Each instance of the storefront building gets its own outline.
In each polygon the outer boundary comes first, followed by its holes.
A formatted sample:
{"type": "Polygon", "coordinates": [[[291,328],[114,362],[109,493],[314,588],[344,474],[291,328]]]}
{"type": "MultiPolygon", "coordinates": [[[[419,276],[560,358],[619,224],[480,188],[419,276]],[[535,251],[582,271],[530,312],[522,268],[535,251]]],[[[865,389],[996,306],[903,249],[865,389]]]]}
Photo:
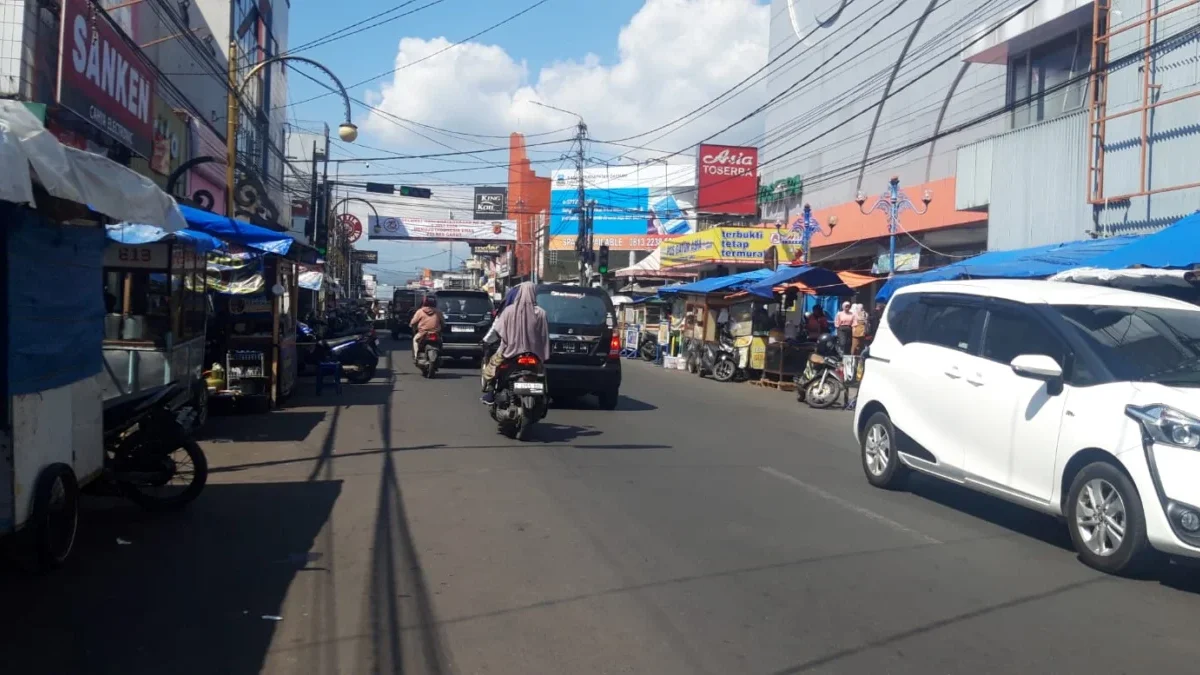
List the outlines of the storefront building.
{"type": "Polygon", "coordinates": [[[1187,159],[1200,151],[1200,137],[1184,132],[1200,115],[1194,37],[1179,33],[1200,22],[1200,6],[1188,3],[1148,4],[1143,0],[1118,0],[1102,8],[1077,0],[1040,0],[1018,15],[1011,8],[929,3],[860,6],[842,1],[819,3],[773,0],[766,142],[761,147],[762,216],[790,224],[811,203],[813,217],[824,226],[812,241],[812,260],[864,271],[886,272],[879,258],[889,249],[889,222],[880,211],[866,216],[894,175],[915,209],[901,211],[896,236],[896,271],[940,264],[986,249],[1003,250],[1101,236],[1152,231],[1196,209],[1200,192],[1200,169],[1187,159]],[[1095,44],[1103,66],[1099,96],[1090,69],[1095,44]],[[837,214],[837,227],[830,234],[827,220],[837,214]],[[928,190],[928,212],[921,200],[928,190]]]}

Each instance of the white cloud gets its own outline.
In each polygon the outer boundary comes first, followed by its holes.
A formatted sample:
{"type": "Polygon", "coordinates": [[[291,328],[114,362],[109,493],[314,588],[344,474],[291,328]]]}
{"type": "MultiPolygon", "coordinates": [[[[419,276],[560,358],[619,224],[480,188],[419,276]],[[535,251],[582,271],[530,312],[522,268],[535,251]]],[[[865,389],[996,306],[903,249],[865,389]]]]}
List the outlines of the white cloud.
{"type": "MultiPolygon", "coordinates": [[[[560,129],[574,122],[572,117],[527,102],[536,100],[581,114],[587,120],[592,138],[616,139],[644,132],[674,119],[706,103],[766,64],[770,7],[755,0],[648,0],[621,30],[617,42],[618,62],[606,65],[596,54],[554,63],[535,73],[499,46],[467,43],[396,73],[393,81],[368,94],[368,102],[398,117],[448,129],[484,134],[533,133],[560,129]]],[[[762,102],[765,90],[761,85],[652,144],[655,133],[632,142],[669,150],[680,149],[735,121],[762,102]]],[[[405,66],[451,44],[444,38],[427,39],[405,38],[400,41],[395,66],[405,66]]],[[[393,141],[411,143],[418,139],[385,117],[373,112],[364,127],[393,141]]],[[[760,120],[737,129],[726,141],[745,140],[761,128],[760,120]]]]}

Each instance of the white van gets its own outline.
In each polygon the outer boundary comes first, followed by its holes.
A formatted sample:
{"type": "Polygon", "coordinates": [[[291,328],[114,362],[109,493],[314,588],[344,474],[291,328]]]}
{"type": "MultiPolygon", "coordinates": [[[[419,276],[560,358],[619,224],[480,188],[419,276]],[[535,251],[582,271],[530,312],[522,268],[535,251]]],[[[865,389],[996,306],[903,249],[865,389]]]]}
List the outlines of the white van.
{"type": "Polygon", "coordinates": [[[1152,549],[1175,556],[1200,558],[1200,307],[1160,296],[1078,284],[1041,281],[981,280],[926,283],[900,289],[889,303],[869,353],[855,416],[855,431],[867,480],[878,487],[893,488],[912,469],[1067,519],[1073,544],[1086,565],[1118,574],[1147,559],[1152,549]]]}

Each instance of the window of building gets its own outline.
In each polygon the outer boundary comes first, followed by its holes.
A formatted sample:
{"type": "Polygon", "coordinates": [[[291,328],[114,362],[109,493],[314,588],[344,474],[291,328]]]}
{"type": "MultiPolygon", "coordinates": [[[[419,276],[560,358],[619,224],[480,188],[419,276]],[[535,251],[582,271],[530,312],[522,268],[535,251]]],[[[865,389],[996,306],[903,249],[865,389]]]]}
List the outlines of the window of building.
{"type": "Polygon", "coordinates": [[[1008,66],[1008,85],[1007,102],[1013,109],[1011,120],[1012,128],[1018,128],[1064,115],[1082,109],[1086,103],[1088,84],[1087,74],[1090,68],[1092,34],[1090,25],[1054,39],[1026,51],[1010,55],[1008,66]]]}

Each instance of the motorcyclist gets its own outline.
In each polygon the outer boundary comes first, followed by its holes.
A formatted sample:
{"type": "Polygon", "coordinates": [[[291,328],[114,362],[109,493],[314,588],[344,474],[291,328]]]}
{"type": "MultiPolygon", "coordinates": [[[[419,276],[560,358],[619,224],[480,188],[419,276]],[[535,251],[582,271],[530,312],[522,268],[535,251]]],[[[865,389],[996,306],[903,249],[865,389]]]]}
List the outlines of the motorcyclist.
{"type": "Polygon", "coordinates": [[[421,340],[428,334],[442,332],[444,324],[444,317],[437,307],[436,298],[428,294],[422,301],[422,305],[414,314],[410,324],[413,335],[413,341],[412,345],[414,358],[420,353],[421,340]]]}
{"type": "Polygon", "coordinates": [[[519,285],[513,298],[502,311],[485,340],[499,339],[499,347],[483,366],[483,395],[480,400],[489,405],[494,403],[493,385],[497,369],[503,361],[525,353],[532,353],[544,362],[549,356],[548,324],[544,311],[535,305],[536,292],[534,283],[526,282],[519,285]]]}

